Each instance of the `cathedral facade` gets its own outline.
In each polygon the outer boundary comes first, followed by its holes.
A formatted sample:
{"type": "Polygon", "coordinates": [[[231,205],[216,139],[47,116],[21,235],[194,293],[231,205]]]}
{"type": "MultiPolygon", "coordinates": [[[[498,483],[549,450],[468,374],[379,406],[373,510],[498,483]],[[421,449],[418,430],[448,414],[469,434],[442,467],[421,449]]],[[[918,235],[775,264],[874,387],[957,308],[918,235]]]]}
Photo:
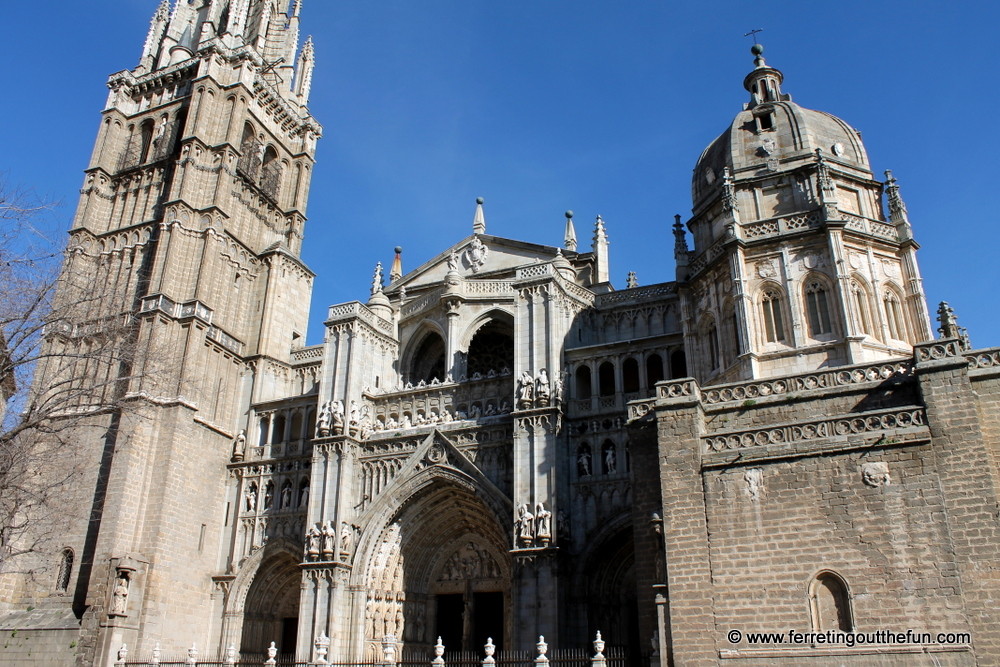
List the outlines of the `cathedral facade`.
{"type": "Polygon", "coordinates": [[[647,286],[610,284],[606,223],[598,216],[582,244],[569,211],[563,248],[489,235],[483,201],[476,201],[470,234],[404,274],[400,248],[387,274],[377,265],[368,295],[327,309],[323,343],[304,345],[313,273],[300,258],[311,172],[322,128],[307,110],[314,59],[311,41],[299,47],[299,0],[163,1],[154,16],[139,67],[115,74],[73,227],[67,270],[86,270],[119,294],[155,374],[129,376],[139,414],[107,415],[105,438],[78,452],[90,470],[70,491],[81,510],[54,553],[53,579],[6,576],[7,614],[0,625],[39,637],[34,659],[8,644],[0,658],[10,664],[115,665],[125,644],[133,655],[197,645],[210,654],[265,655],[269,645],[304,664],[346,663],[430,655],[439,636],[449,651],[530,650],[542,635],[551,647],[586,647],[598,631],[634,665],[974,665],[1000,662],[998,547],[1000,350],[974,350],[944,304],[936,341],[916,259],[917,244],[895,179],[876,180],[859,134],[842,120],[795,104],[757,45],[744,108],[697,160],[692,179],[693,217],[674,222],[676,281],[647,286]],[[917,641],[829,641],[815,635],[917,631],[917,641]],[[749,633],[814,633],[808,641],[750,640],[749,633]]]}

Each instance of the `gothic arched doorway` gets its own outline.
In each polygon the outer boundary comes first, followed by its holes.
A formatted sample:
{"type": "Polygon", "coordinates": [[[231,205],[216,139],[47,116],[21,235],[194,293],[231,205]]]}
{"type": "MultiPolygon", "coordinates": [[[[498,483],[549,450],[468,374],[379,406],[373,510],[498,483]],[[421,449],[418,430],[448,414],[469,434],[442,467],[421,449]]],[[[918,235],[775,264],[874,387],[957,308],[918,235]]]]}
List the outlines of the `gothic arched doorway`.
{"type": "Polygon", "coordinates": [[[283,549],[267,556],[260,564],[248,588],[243,606],[243,620],[239,655],[246,657],[266,654],[267,648],[273,641],[282,656],[295,654],[302,574],[298,561],[287,550],[283,549]]]}
{"type": "Polygon", "coordinates": [[[609,646],[618,646],[627,648],[630,664],[640,664],[642,649],[638,628],[638,606],[635,570],[635,554],[632,528],[628,525],[602,541],[586,560],[584,571],[587,584],[586,603],[590,638],[599,630],[609,646]]]}
{"type": "Polygon", "coordinates": [[[454,473],[424,473],[422,483],[394,514],[370,548],[363,584],[367,591],[363,629],[365,658],[381,658],[379,643],[384,635],[394,635],[403,642],[402,659],[424,659],[439,635],[449,651],[474,650],[489,637],[500,647],[510,635],[510,568],[506,532],[499,525],[496,509],[491,509],[465,480],[447,478],[454,473]]]}

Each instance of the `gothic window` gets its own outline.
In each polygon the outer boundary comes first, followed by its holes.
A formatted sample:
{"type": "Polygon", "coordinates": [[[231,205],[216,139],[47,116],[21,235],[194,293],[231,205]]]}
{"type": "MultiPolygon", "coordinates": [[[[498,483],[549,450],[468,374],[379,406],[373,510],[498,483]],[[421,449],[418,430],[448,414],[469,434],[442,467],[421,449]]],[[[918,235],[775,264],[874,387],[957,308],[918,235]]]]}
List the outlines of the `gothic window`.
{"type": "Polygon", "coordinates": [[[824,284],[819,281],[813,280],[806,285],[806,302],[810,333],[812,337],[830,333],[832,329],[829,312],[828,299],[828,292],[824,284]]]}
{"type": "Polygon", "coordinates": [[[314,410],[310,410],[308,413],[304,438],[308,440],[311,440],[315,432],[315,426],[316,414],[314,410]]]}
{"type": "Polygon", "coordinates": [[[60,592],[67,592],[71,580],[72,570],[74,562],[74,553],[72,549],[67,548],[62,552],[58,571],[56,589],[60,592]]]}
{"type": "Polygon", "coordinates": [[[279,500],[279,509],[287,509],[293,507],[294,500],[293,499],[294,492],[292,483],[290,480],[286,480],[283,484],[279,500]]]}
{"type": "Polygon", "coordinates": [[[265,416],[260,418],[259,423],[259,446],[263,447],[267,443],[268,439],[268,418],[265,416]]]}
{"type": "Polygon", "coordinates": [[[599,396],[612,396],[616,393],[614,366],[610,361],[605,361],[600,365],[598,371],[599,379],[599,396]]]}
{"type": "Polygon", "coordinates": [[[846,584],[842,578],[833,572],[826,571],[817,575],[811,583],[809,590],[810,609],[813,628],[817,631],[825,631],[829,630],[849,632],[853,630],[853,620],[850,605],[850,599],[846,584]]]}
{"type": "Polygon", "coordinates": [[[872,327],[871,312],[869,306],[869,299],[867,291],[858,281],[852,280],[850,286],[856,311],[857,326],[861,333],[868,335],[872,335],[873,331],[872,327]]]}
{"type": "Polygon", "coordinates": [[[416,385],[421,381],[431,383],[433,379],[444,380],[446,376],[445,361],[446,350],[444,340],[437,332],[429,332],[424,337],[412,358],[409,381],[416,385]]]}
{"type": "Polygon", "coordinates": [[[590,367],[586,365],[581,365],[576,370],[576,380],[575,384],[576,394],[576,398],[582,400],[590,399],[592,395],[592,375],[590,367]]]}
{"type": "Polygon", "coordinates": [[[889,289],[885,293],[883,301],[885,310],[886,318],[888,324],[890,337],[896,340],[906,340],[901,308],[899,298],[893,290],[889,289]]]}
{"type": "Polygon", "coordinates": [[[514,343],[512,327],[506,323],[493,320],[481,327],[472,338],[469,345],[467,361],[467,375],[471,377],[478,372],[484,377],[492,370],[498,374],[505,370],[511,370],[514,366],[514,343]]]}
{"type": "Polygon", "coordinates": [[[687,377],[688,375],[686,364],[686,353],[681,349],[671,352],[670,359],[671,379],[677,379],[687,377]]]}
{"type": "Polygon", "coordinates": [[[280,191],[282,170],[282,166],[278,158],[277,152],[273,146],[268,146],[264,152],[262,159],[260,182],[259,184],[262,191],[273,200],[277,200],[280,191]]]}
{"type": "Polygon", "coordinates": [[[591,476],[593,473],[593,465],[591,449],[588,443],[582,442],[579,446],[577,452],[577,471],[579,477],[591,476]]]}
{"type": "Polygon", "coordinates": [[[275,488],[273,481],[268,481],[265,487],[265,492],[263,504],[263,509],[266,510],[270,509],[273,505],[275,488]]]}
{"type": "Polygon", "coordinates": [[[646,360],[647,387],[650,388],[654,387],[656,383],[662,381],[664,377],[663,361],[659,354],[652,354],[646,360]]]}
{"type": "Polygon", "coordinates": [[[703,325],[704,348],[709,364],[709,370],[714,371],[721,366],[718,330],[714,319],[708,319],[703,325]]]}
{"type": "Polygon", "coordinates": [[[763,291],[761,302],[764,327],[764,333],[765,341],[769,343],[779,342],[785,340],[785,335],[782,312],[782,302],[781,293],[776,289],[770,288],[763,291]]]}
{"type": "Polygon", "coordinates": [[[638,392],[640,388],[639,383],[640,378],[639,371],[639,365],[637,360],[633,358],[627,358],[623,363],[622,367],[623,385],[623,392],[630,393],[638,392]]]}
{"type": "Polygon", "coordinates": [[[277,415],[272,422],[272,434],[271,443],[282,443],[285,439],[285,430],[286,420],[283,415],[277,415]]]}
{"type": "Polygon", "coordinates": [[[154,123],[153,119],[148,119],[141,124],[141,143],[138,164],[144,164],[149,158],[150,147],[153,139],[154,123]]]}
{"type": "Polygon", "coordinates": [[[291,426],[291,434],[290,436],[291,440],[298,440],[303,438],[302,427],[303,421],[301,412],[297,411],[292,415],[291,426]]]}

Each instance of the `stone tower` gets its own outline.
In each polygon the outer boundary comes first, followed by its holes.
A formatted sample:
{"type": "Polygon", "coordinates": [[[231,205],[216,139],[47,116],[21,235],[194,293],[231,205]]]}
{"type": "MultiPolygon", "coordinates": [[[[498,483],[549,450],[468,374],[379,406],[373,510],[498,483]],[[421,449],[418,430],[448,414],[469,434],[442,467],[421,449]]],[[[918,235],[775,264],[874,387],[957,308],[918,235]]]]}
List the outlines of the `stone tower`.
{"type": "Polygon", "coordinates": [[[63,538],[78,564],[64,599],[83,620],[80,657],[84,664],[105,664],[122,643],[143,651],[156,642],[206,645],[213,625],[212,575],[225,570],[218,555],[220,540],[231,519],[225,496],[228,464],[251,401],[289,393],[296,376],[290,365],[293,349],[304,344],[313,274],[300,260],[307,199],[320,127],[307,109],[314,59],[311,39],[299,49],[300,0],[177,0],[163,0],[154,14],[138,66],[110,76],[109,95],[72,228],[66,271],[86,271],[107,286],[112,297],[95,316],[132,318],[139,349],[126,390],[139,404],[136,414],[107,416],[107,438],[80,452],[90,473],[74,491],[82,504],[76,528],[63,538]]]}
{"type": "Polygon", "coordinates": [[[874,178],[859,133],[836,116],[798,106],[781,88],[783,73],[765,63],[762,46],[754,45],[755,66],[743,82],[751,98],[729,128],[707,147],[695,166],[692,184],[693,216],[686,225],[694,237],[694,251],[688,251],[679,219],[676,226],[678,281],[685,284],[685,343],[688,358],[699,361],[690,371],[703,382],[725,382],[829,366],[899,358],[912,354],[912,344],[933,337],[915,254],[917,247],[894,180],[884,184],[874,178]],[[889,216],[882,211],[882,193],[888,194],[889,216]]]}

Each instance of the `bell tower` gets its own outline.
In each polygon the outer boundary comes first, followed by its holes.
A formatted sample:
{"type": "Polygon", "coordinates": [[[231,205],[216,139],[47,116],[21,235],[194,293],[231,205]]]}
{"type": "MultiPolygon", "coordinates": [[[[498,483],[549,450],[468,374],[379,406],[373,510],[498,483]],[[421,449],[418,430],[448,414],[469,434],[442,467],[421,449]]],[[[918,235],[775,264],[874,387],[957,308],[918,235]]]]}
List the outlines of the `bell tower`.
{"type": "Polygon", "coordinates": [[[932,338],[924,293],[915,254],[917,247],[895,179],[883,183],[875,179],[859,132],[830,114],[801,107],[782,91],[783,74],[764,62],[762,45],[753,45],[754,68],[743,81],[750,98],[729,129],[705,149],[694,170],[692,185],[693,215],[686,226],[694,238],[694,250],[689,250],[681,221],[675,225],[677,267],[683,302],[687,359],[697,360],[692,372],[703,383],[729,382],[772,375],[804,372],[825,367],[910,357],[913,344],[932,338]],[[883,208],[883,193],[888,196],[888,217],[883,208]]]}
{"type": "Polygon", "coordinates": [[[323,130],[307,109],[315,60],[311,38],[300,46],[300,0],[162,0],[153,15],[138,65],[109,77],[109,95],[70,234],[66,272],[85,273],[114,298],[104,299],[93,316],[130,320],[138,351],[116,382],[137,407],[133,413],[104,416],[107,437],[78,451],[90,473],[75,483],[81,515],[64,539],[78,560],[65,602],[81,620],[80,664],[109,665],[121,644],[146,652],[156,643],[218,648],[221,585],[213,586],[213,576],[225,573],[224,537],[234,521],[226,489],[231,451],[246,425],[249,404],[290,394],[292,350],[304,345],[313,275],[300,258],[315,148],[323,130]]]}

